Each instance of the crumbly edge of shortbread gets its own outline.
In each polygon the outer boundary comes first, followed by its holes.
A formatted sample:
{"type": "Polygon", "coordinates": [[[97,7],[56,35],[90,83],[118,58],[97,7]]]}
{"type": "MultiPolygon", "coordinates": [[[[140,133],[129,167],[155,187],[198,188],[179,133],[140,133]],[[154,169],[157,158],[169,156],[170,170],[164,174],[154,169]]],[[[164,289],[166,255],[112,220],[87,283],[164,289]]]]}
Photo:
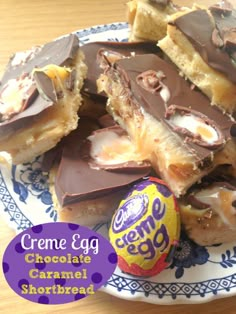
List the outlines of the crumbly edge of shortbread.
{"type": "Polygon", "coordinates": [[[172,7],[168,6],[162,9],[159,9],[146,1],[140,1],[133,0],[128,3],[128,20],[130,23],[130,32],[129,41],[135,41],[139,38],[139,41],[143,41],[147,40],[156,42],[162,38],[166,35],[166,30],[168,21],[171,14],[175,12],[175,11],[172,7]]]}

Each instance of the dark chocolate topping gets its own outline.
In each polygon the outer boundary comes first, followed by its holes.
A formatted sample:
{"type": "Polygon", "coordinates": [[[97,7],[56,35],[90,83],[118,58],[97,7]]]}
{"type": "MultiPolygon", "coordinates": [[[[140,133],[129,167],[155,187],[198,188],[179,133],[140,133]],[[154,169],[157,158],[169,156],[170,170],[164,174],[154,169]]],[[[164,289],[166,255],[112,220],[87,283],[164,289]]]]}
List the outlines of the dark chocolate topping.
{"type": "MultiPolygon", "coordinates": [[[[100,75],[104,71],[100,67],[99,63],[97,59],[98,52],[102,50],[110,53],[114,53],[118,55],[125,56],[132,56],[133,53],[138,54],[153,53],[157,54],[161,54],[160,50],[155,43],[146,42],[138,43],[116,42],[94,42],[83,45],[81,48],[85,55],[85,62],[88,67],[87,77],[85,80],[83,90],[87,93],[97,95],[97,90],[96,81],[100,75]]],[[[105,96],[105,94],[102,95],[105,96]]]]}
{"type": "MultiPolygon", "coordinates": [[[[222,182],[218,181],[213,183],[212,186],[215,187],[221,187],[232,191],[236,191],[236,189],[235,182],[232,182],[234,180],[231,180],[231,182],[229,182],[228,181],[224,182],[222,182]]],[[[229,179],[229,180],[230,181],[230,178],[229,179]]]]}
{"type": "Polygon", "coordinates": [[[170,2],[170,0],[149,0],[150,3],[160,5],[164,7],[166,7],[170,2]]]}
{"type": "Polygon", "coordinates": [[[61,139],[61,140],[55,147],[48,151],[44,153],[41,167],[43,172],[48,172],[52,169],[54,165],[59,165],[59,163],[61,159],[64,148],[64,147],[68,147],[73,146],[76,142],[79,146],[83,142],[86,137],[90,135],[93,131],[99,128],[100,128],[100,126],[97,120],[92,116],[91,116],[85,115],[87,116],[82,116],[80,117],[79,126],[78,128],[70,133],[66,136],[61,139]],[[86,128],[84,125],[87,123],[86,128]]]}
{"type": "Polygon", "coordinates": [[[223,40],[220,35],[219,31],[216,29],[214,29],[212,33],[212,41],[214,45],[218,48],[220,48],[224,46],[224,44],[223,40]]]}
{"type": "Polygon", "coordinates": [[[210,206],[209,205],[202,202],[195,197],[194,194],[191,194],[187,196],[187,203],[195,208],[200,209],[208,209],[210,206]]]}
{"type": "Polygon", "coordinates": [[[31,105],[32,102],[34,101],[38,94],[38,92],[35,85],[33,84],[27,91],[25,94],[24,103],[23,110],[24,110],[31,105]]]}
{"type": "Polygon", "coordinates": [[[42,158],[41,167],[42,172],[49,172],[54,166],[59,164],[62,155],[63,147],[63,143],[61,142],[59,142],[56,146],[51,149],[43,154],[42,158]]]}
{"type": "Polygon", "coordinates": [[[98,119],[98,121],[99,123],[102,128],[105,128],[110,127],[116,125],[116,123],[113,118],[110,114],[106,114],[102,116],[98,119]]]}
{"type": "Polygon", "coordinates": [[[191,141],[195,143],[200,146],[208,147],[212,147],[213,149],[221,147],[224,143],[224,139],[223,135],[215,124],[214,121],[211,120],[201,112],[188,108],[181,106],[173,105],[171,105],[167,108],[165,116],[167,122],[173,130],[177,133],[183,134],[186,138],[186,141],[191,141]],[[203,140],[201,134],[195,134],[190,130],[184,127],[184,125],[180,126],[176,126],[171,120],[171,116],[173,116],[178,112],[179,116],[187,116],[191,115],[202,122],[204,126],[205,125],[209,127],[209,126],[215,131],[216,131],[218,138],[218,140],[216,140],[211,143],[209,143],[203,140]]]}
{"type": "Polygon", "coordinates": [[[233,138],[236,138],[236,123],[235,123],[231,126],[230,133],[233,138]]]}
{"type": "MultiPolygon", "coordinates": [[[[204,181],[191,187],[190,192],[184,198],[186,199],[187,203],[191,205],[197,209],[206,209],[211,207],[210,205],[203,202],[197,198],[197,194],[202,190],[210,189],[215,187],[222,188],[226,189],[230,191],[236,191],[236,183],[234,178],[225,176],[223,179],[223,176],[220,178],[210,174],[210,176],[205,176],[204,181]],[[228,181],[223,181],[220,179],[226,180],[228,181]]],[[[234,206],[233,203],[232,206],[234,206]]]]}
{"type": "MultiPolygon", "coordinates": [[[[217,182],[221,182],[228,183],[229,186],[234,186],[236,189],[236,178],[232,177],[232,165],[230,164],[226,164],[218,166],[216,169],[215,169],[209,174],[207,176],[203,177],[199,186],[206,187],[217,182]]],[[[197,187],[198,189],[199,184],[196,184],[196,186],[193,186],[193,190],[197,187]]]]}
{"type": "MultiPolygon", "coordinates": [[[[236,66],[230,56],[225,49],[219,49],[219,40],[216,39],[216,36],[220,36],[224,43],[224,39],[222,37],[221,31],[226,25],[228,29],[229,28],[235,27],[236,20],[235,19],[235,9],[231,15],[222,17],[220,15],[212,13],[216,20],[217,34],[215,30],[215,26],[206,10],[196,10],[189,13],[183,15],[179,17],[173,22],[176,26],[189,40],[192,44],[196,50],[207,64],[214,69],[226,75],[232,82],[236,83],[236,66]]],[[[233,49],[235,52],[235,45],[233,49]]]]}
{"type": "Polygon", "coordinates": [[[12,117],[10,120],[0,123],[0,140],[1,140],[10,135],[18,131],[20,128],[25,127],[32,124],[40,118],[40,114],[45,110],[53,105],[53,101],[48,101],[39,96],[37,97],[36,97],[34,101],[27,109],[12,117]]]}
{"type": "Polygon", "coordinates": [[[66,79],[65,84],[66,88],[71,91],[73,90],[75,86],[76,74],[76,69],[74,69],[69,73],[69,77],[66,79]]]}
{"type": "Polygon", "coordinates": [[[63,152],[62,158],[59,167],[55,183],[55,189],[59,202],[63,206],[85,200],[92,199],[109,194],[110,192],[126,188],[128,185],[149,174],[150,170],[150,166],[142,167],[136,167],[132,172],[123,170],[119,172],[92,169],[89,165],[87,158],[84,158],[84,152],[82,149],[83,140],[91,133],[91,125],[89,119],[80,119],[80,127],[69,136],[63,152]]]}
{"type": "Polygon", "coordinates": [[[168,6],[168,9],[172,9],[173,13],[174,11],[178,11],[182,9],[183,8],[179,5],[175,3],[174,3],[170,0],[149,0],[149,3],[154,6],[156,6],[159,8],[157,9],[161,9],[165,10],[168,6]]]}
{"type": "MultiPolygon", "coordinates": [[[[190,83],[180,76],[175,67],[155,55],[141,55],[131,58],[127,58],[117,61],[114,66],[111,67],[106,70],[106,74],[114,80],[121,82],[128,102],[130,101],[139,106],[144,108],[145,111],[149,113],[158,120],[164,122],[168,127],[169,123],[166,119],[166,111],[169,106],[172,105],[184,107],[188,110],[191,109],[203,115],[212,121],[214,121],[215,127],[222,135],[217,139],[221,139],[221,143],[223,146],[224,141],[231,138],[230,129],[234,123],[228,116],[223,114],[217,107],[211,105],[207,97],[197,90],[192,90],[190,83]],[[149,70],[155,71],[157,73],[163,72],[164,77],[161,82],[169,90],[169,98],[165,101],[160,93],[153,93],[144,88],[137,83],[137,77],[149,70]]],[[[209,146],[202,147],[190,140],[185,141],[185,135],[183,134],[178,135],[183,138],[183,143],[191,152],[193,151],[200,161],[210,157],[214,147],[209,146]]]]}
{"type": "Polygon", "coordinates": [[[226,15],[223,13],[219,14],[219,13],[211,10],[213,16],[215,21],[216,26],[216,30],[217,30],[220,36],[223,43],[223,48],[233,59],[232,53],[236,52],[236,10],[231,9],[231,11],[227,11],[227,12],[231,12],[226,15]]]}
{"type": "Polygon", "coordinates": [[[40,71],[36,71],[35,73],[34,71],[34,77],[37,87],[38,90],[42,98],[46,98],[46,100],[49,100],[53,102],[56,102],[57,100],[56,90],[55,90],[53,82],[50,77],[48,77],[45,73],[40,71]]]}
{"type": "Polygon", "coordinates": [[[156,71],[150,70],[147,71],[142,73],[136,77],[136,80],[139,85],[148,91],[154,94],[159,93],[163,86],[161,81],[165,76],[161,72],[159,76],[156,71]]]}
{"type": "Polygon", "coordinates": [[[225,0],[225,1],[223,0],[218,3],[211,6],[209,8],[212,13],[215,13],[219,15],[228,15],[232,14],[233,9],[233,5],[229,2],[225,0]]]}
{"type": "Polygon", "coordinates": [[[3,86],[10,78],[16,78],[24,72],[29,73],[35,68],[40,68],[45,66],[49,64],[54,64],[60,66],[64,65],[68,61],[73,59],[79,47],[79,40],[77,36],[73,34],[69,34],[71,35],[66,36],[54,41],[48,43],[43,46],[35,52],[33,56],[29,60],[22,64],[16,65],[17,66],[12,65],[12,59],[11,59],[3,76],[1,81],[3,86]]]}
{"type": "MultiPolygon", "coordinates": [[[[45,66],[49,64],[53,64],[61,66],[71,61],[79,47],[79,41],[76,35],[71,34],[71,35],[64,37],[46,44],[43,47],[32,50],[31,54],[24,60],[16,64],[15,59],[17,54],[13,57],[11,59],[3,76],[2,81],[0,87],[0,92],[5,84],[11,79],[16,79],[22,75],[22,73],[31,73],[33,69],[37,67],[41,67],[45,66]]],[[[34,119],[38,119],[38,115],[46,109],[53,105],[54,100],[45,99],[38,95],[28,108],[22,112],[16,115],[12,118],[0,124],[0,139],[4,138],[10,134],[15,132],[19,129],[28,125],[34,122],[34,119]]]]}

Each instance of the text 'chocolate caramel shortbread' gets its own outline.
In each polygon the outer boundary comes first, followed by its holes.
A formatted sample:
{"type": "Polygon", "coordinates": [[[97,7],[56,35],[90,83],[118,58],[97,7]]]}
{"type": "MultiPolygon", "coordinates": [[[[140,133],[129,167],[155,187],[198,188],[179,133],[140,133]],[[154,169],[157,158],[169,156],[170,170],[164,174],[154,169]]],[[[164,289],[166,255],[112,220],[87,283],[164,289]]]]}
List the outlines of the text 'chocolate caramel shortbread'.
{"type": "Polygon", "coordinates": [[[101,90],[105,90],[109,98],[107,108],[116,121],[127,131],[143,160],[149,160],[156,171],[167,183],[177,196],[184,194],[189,187],[208,173],[218,164],[235,164],[236,156],[236,144],[232,136],[231,132],[235,125],[235,121],[229,116],[222,113],[216,106],[211,106],[209,99],[183,78],[179,74],[175,66],[156,56],[151,54],[122,59],[112,65],[108,63],[103,75],[99,78],[98,85],[101,90]]]}
{"type": "Polygon", "coordinates": [[[14,164],[30,161],[35,157],[54,147],[61,138],[77,127],[78,118],[77,113],[81,103],[80,89],[81,89],[87,68],[83,60],[84,56],[79,47],[79,40],[77,36],[72,34],[46,44],[42,46],[33,47],[31,50],[16,53],[10,60],[2,79],[0,89],[0,151],[7,151],[11,156],[14,164]]]}
{"type": "Polygon", "coordinates": [[[222,1],[218,4],[212,6],[208,9],[193,8],[190,12],[179,12],[171,16],[167,29],[167,36],[158,43],[159,46],[191,81],[205,93],[210,99],[213,104],[218,106],[223,110],[232,114],[236,109],[236,33],[235,29],[236,25],[236,11],[228,1],[222,1]]]}

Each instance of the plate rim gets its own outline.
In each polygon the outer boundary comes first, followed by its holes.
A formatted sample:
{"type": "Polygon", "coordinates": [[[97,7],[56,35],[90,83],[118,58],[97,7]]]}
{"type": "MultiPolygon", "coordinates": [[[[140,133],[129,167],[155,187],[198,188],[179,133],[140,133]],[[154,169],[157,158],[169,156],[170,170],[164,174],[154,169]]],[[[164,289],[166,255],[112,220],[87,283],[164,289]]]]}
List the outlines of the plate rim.
{"type": "MultiPolygon", "coordinates": [[[[225,287],[220,290],[215,295],[212,290],[206,294],[201,298],[199,294],[197,298],[189,297],[188,299],[186,295],[177,296],[174,300],[172,296],[165,296],[165,295],[161,298],[156,294],[148,294],[147,296],[143,295],[140,291],[134,291],[134,294],[130,293],[129,295],[121,289],[119,291],[118,287],[115,287],[109,284],[109,280],[113,280],[112,276],[116,276],[126,280],[141,280],[150,283],[157,284],[156,282],[152,282],[147,278],[133,278],[123,277],[118,275],[114,272],[113,274],[106,284],[101,288],[99,290],[122,299],[133,301],[140,301],[153,304],[165,305],[180,304],[193,304],[206,303],[216,299],[224,298],[234,296],[236,293],[236,273],[235,276],[235,286],[230,288],[228,292],[225,287]],[[154,296],[157,296],[156,300],[154,300],[154,296]]],[[[89,36],[98,34],[103,33],[109,31],[121,31],[126,30],[128,36],[129,27],[127,22],[113,22],[115,23],[100,24],[89,27],[82,29],[77,30],[71,33],[76,34],[80,39],[85,38],[89,36]]],[[[0,186],[4,185],[10,196],[15,203],[14,198],[8,189],[7,184],[4,179],[1,169],[0,170],[0,186]]],[[[17,232],[16,226],[14,224],[16,220],[10,221],[12,222],[7,221],[8,225],[17,232]]],[[[223,280],[226,278],[233,278],[233,274],[222,278],[217,278],[217,280],[223,280]]],[[[30,223],[29,227],[34,224],[25,215],[21,212],[30,223]]],[[[176,284],[185,284],[189,285],[191,283],[186,283],[176,282],[176,284]]],[[[2,196],[0,199],[4,207],[2,196]]],[[[200,284],[204,282],[202,281],[197,283],[200,284]]],[[[206,281],[214,280],[215,279],[210,279],[206,281]]],[[[83,46],[83,39],[81,44],[83,46]]],[[[67,36],[67,34],[61,36],[67,36]]]]}

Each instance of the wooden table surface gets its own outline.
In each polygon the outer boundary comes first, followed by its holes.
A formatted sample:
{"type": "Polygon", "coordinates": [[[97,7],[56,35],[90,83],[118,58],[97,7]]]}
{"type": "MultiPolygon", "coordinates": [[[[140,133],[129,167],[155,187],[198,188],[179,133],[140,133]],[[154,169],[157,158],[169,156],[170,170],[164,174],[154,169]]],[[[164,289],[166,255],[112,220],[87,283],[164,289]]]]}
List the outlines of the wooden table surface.
{"type": "MultiPolygon", "coordinates": [[[[10,55],[16,51],[27,49],[36,44],[42,44],[64,34],[83,28],[95,25],[121,21],[126,21],[126,0],[105,0],[101,1],[97,0],[34,0],[0,0],[0,73],[3,71],[10,55]]],[[[156,305],[139,302],[134,302],[120,299],[101,292],[95,294],[77,302],[63,305],[52,305],[48,306],[36,304],[19,297],[8,285],[5,280],[1,269],[0,271],[0,313],[19,314],[38,313],[86,313],[90,314],[95,313],[111,313],[115,314],[122,313],[166,313],[170,314],[179,313],[236,313],[236,297],[227,298],[215,300],[209,303],[193,305],[156,305]]],[[[0,256],[1,258],[6,247],[14,236],[14,232],[9,227],[0,215],[0,256]]],[[[214,3],[215,1],[204,1],[196,1],[201,4],[214,3]]],[[[175,1],[177,2],[186,5],[192,1],[175,1]]],[[[236,0],[232,1],[236,6],[236,0]]]]}

